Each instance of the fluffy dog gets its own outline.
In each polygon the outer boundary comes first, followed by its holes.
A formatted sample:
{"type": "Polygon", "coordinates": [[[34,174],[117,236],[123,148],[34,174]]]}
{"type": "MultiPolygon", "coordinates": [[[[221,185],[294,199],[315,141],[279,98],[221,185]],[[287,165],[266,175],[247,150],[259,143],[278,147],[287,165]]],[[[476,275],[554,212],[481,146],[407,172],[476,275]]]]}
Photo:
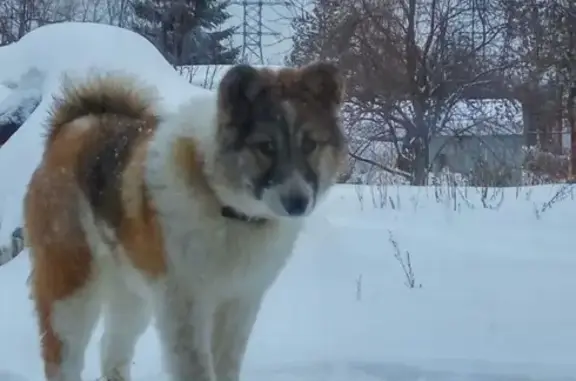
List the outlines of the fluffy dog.
{"type": "Polygon", "coordinates": [[[312,212],[334,182],[348,152],[338,116],[342,97],[342,79],[334,66],[320,61],[303,67],[272,70],[243,65],[233,66],[225,75],[216,91],[197,94],[171,114],[160,111],[154,89],[143,86],[130,76],[108,74],[79,83],[65,82],[51,112],[43,157],[28,186],[24,203],[26,236],[32,261],[31,292],[37,313],[46,379],[52,381],[79,381],[83,370],[85,349],[102,310],[106,327],[101,343],[101,368],[105,380],[130,380],[130,365],[137,341],[154,315],[168,372],[174,381],[238,381],[243,355],[263,297],[286,263],[305,218],[312,212]]]}

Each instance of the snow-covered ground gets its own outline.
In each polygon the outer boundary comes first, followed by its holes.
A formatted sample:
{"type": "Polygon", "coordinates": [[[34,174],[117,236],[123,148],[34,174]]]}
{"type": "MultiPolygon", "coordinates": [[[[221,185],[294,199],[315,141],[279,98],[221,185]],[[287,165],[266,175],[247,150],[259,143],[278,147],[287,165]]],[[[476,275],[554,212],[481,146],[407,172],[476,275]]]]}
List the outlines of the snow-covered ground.
{"type": "MultiPolygon", "coordinates": [[[[554,196],[558,188],[548,186],[489,192],[483,201],[479,190],[462,188],[454,189],[401,187],[373,188],[339,185],[307,225],[289,265],[268,294],[249,345],[243,381],[576,381],[576,257],[571,236],[576,206],[572,192],[542,213],[543,205],[554,196]],[[405,268],[409,252],[413,275],[405,268]]],[[[185,82],[146,41],[132,33],[106,26],[69,24],[41,27],[16,44],[0,50],[0,82],[15,80],[34,67],[44,74],[40,85],[44,100],[0,152],[0,194],[2,218],[1,244],[9,243],[11,231],[21,224],[21,200],[28,180],[41,154],[43,121],[63,70],[81,73],[94,66],[128,70],[158,86],[167,107],[174,107],[193,91],[204,91],[185,82]]],[[[0,381],[38,381],[42,379],[36,326],[26,284],[30,266],[26,251],[0,268],[0,381]]],[[[133,372],[135,381],[164,381],[156,336],[152,327],[139,342],[133,372]]],[[[86,355],[85,380],[98,380],[98,340],[101,330],[99,326],[86,355]]]]}
{"type": "MultiPolygon", "coordinates": [[[[553,190],[547,187],[507,191],[499,210],[482,208],[477,192],[471,190],[467,200],[450,198],[436,200],[434,189],[416,191],[409,188],[395,187],[387,190],[387,204],[380,208],[381,195],[364,187],[364,202],[360,203],[354,186],[339,186],[310,222],[299,242],[294,257],[267,297],[249,346],[244,380],[263,381],[449,381],[464,380],[487,381],[569,381],[576,375],[576,264],[571,234],[576,202],[570,197],[537,218],[533,208],[553,197],[553,190]],[[390,237],[396,241],[405,262],[405,250],[410,253],[416,288],[410,289],[390,237]]],[[[25,284],[29,269],[27,255],[21,255],[0,268],[0,304],[5,311],[0,317],[0,380],[41,380],[36,330],[25,284]]],[[[151,329],[140,341],[134,365],[134,377],[136,381],[163,380],[155,332],[151,329]]],[[[86,380],[98,379],[98,329],[87,354],[86,380]]]]}

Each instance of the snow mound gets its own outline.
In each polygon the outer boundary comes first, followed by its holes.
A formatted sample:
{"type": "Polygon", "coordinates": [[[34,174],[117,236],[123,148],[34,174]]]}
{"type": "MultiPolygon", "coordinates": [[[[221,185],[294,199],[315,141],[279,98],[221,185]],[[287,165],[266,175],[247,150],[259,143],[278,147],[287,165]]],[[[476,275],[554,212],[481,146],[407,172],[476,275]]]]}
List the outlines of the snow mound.
{"type": "MultiPolygon", "coordinates": [[[[482,207],[480,192],[469,190],[452,198],[439,199],[438,191],[430,188],[389,187],[384,195],[367,187],[338,186],[309,222],[288,265],[266,297],[249,343],[242,380],[271,381],[576,381],[576,309],[574,299],[576,264],[569,222],[576,211],[571,195],[538,217],[533,211],[554,196],[556,189],[549,187],[504,190],[503,203],[498,210],[482,207]],[[407,277],[398,259],[406,260],[406,251],[410,256],[416,288],[405,287],[407,277]],[[399,253],[390,242],[391,238],[397,243],[399,253]]],[[[0,381],[33,381],[42,379],[37,329],[25,282],[30,272],[28,253],[24,253],[0,268],[0,306],[9,306],[8,313],[0,314],[0,381]]],[[[150,328],[139,341],[133,367],[134,381],[168,381],[161,369],[159,344],[154,329],[150,328]]],[[[102,324],[96,330],[86,354],[86,369],[83,380],[94,381],[100,377],[98,344],[102,333],[102,324]]]]}
{"type": "Polygon", "coordinates": [[[64,22],[45,26],[35,29],[16,43],[0,48],[0,61],[2,68],[0,75],[0,82],[10,81],[21,76],[33,67],[46,74],[48,80],[44,89],[51,92],[57,86],[63,72],[84,73],[93,69],[126,70],[158,85],[165,84],[161,88],[186,92],[190,89],[156,48],[145,38],[129,30],[103,24],[89,23],[64,22]]]}
{"type": "Polygon", "coordinates": [[[38,106],[42,99],[42,94],[41,90],[44,79],[44,74],[33,67],[21,77],[18,83],[11,82],[7,84],[12,89],[0,101],[0,144],[5,144],[8,139],[16,132],[38,106]]]}
{"type": "Polygon", "coordinates": [[[143,37],[129,30],[103,24],[66,22],[44,26],[34,30],[15,43],[0,48],[0,82],[6,87],[14,87],[21,82],[21,78],[27,78],[30,93],[40,92],[42,100],[26,121],[0,150],[0,171],[9,181],[0,182],[0,199],[3,203],[0,207],[3,217],[0,233],[0,242],[8,242],[14,229],[20,225],[22,220],[21,205],[27,183],[40,158],[43,142],[43,126],[47,115],[47,111],[59,89],[63,73],[75,77],[81,77],[94,70],[122,71],[138,76],[147,84],[156,85],[163,97],[162,107],[169,109],[177,106],[193,93],[207,90],[191,85],[180,75],[173,68],[153,45],[143,37]]]}
{"type": "Polygon", "coordinates": [[[12,90],[5,84],[0,84],[0,102],[4,102],[2,101],[10,94],[12,90]]]}

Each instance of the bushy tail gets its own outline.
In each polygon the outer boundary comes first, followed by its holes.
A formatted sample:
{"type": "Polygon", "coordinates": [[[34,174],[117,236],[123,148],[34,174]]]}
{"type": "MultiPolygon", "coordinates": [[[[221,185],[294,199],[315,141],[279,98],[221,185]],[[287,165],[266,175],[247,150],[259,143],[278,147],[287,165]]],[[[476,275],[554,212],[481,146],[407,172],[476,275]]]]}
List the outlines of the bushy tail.
{"type": "Polygon", "coordinates": [[[47,137],[48,144],[52,142],[65,125],[83,116],[92,115],[115,114],[137,119],[155,118],[157,93],[155,88],[141,85],[136,78],[125,74],[117,74],[107,73],[103,75],[92,76],[83,82],[75,83],[68,77],[63,78],[60,96],[56,98],[52,107],[48,126],[47,137]]]}

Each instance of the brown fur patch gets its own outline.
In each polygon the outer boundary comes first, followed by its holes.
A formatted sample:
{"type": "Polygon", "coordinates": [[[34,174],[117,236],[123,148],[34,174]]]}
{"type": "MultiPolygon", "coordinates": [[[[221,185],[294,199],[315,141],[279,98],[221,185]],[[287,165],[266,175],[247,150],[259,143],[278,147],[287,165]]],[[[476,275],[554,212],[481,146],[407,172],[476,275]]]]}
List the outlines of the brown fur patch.
{"type": "Polygon", "coordinates": [[[203,174],[202,165],[203,159],[196,145],[196,142],[188,138],[181,138],[176,141],[173,148],[174,162],[180,170],[180,174],[192,188],[194,188],[206,194],[211,194],[212,192],[203,174]]]}
{"type": "Polygon", "coordinates": [[[283,68],[277,71],[265,68],[260,69],[239,65],[226,74],[219,85],[220,128],[239,123],[238,120],[245,121],[249,118],[247,114],[251,104],[257,99],[262,103],[279,103],[283,101],[289,101],[295,109],[295,113],[299,119],[307,121],[308,130],[317,141],[333,145],[339,150],[345,143],[338,124],[336,108],[340,106],[344,95],[343,79],[335,65],[325,62],[317,62],[298,68],[283,68]]]}
{"type": "Polygon", "coordinates": [[[158,122],[154,120],[136,120],[130,117],[108,114],[95,117],[89,132],[89,142],[78,156],[76,170],[78,183],[96,215],[115,229],[119,229],[126,214],[122,193],[123,181],[126,169],[140,145],[147,145],[147,141],[155,131],[158,122]]]}
{"type": "Polygon", "coordinates": [[[296,99],[302,102],[315,104],[316,106],[325,107],[331,109],[342,102],[344,90],[342,78],[336,66],[326,62],[317,62],[298,68],[283,68],[276,74],[277,82],[281,89],[282,96],[289,99],[296,99]]]}
{"type": "Polygon", "coordinates": [[[46,376],[54,375],[62,358],[62,343],[51,324],[54,303],[72,296],[84,287],[92,274],[92,254],[88,245],[81,219],[87,200],[95,216],[114,229],[135,267],[152,277],[156,277],[165,271],[162,236],[153,205],[144,182],[144,165],[148,143],[159,123],[152,104],[147,101],[147,93],[137,93],[138,88],[128,80],[109,76],[74,87],[65,87],[65,97],[59,101],[53,110],[50,122],[48,140],[42,160],[32,177],[24,200],[26,241],[32,252],[31,292],[37,311],[46,376]]]}
{"type": "Polygon", "coordinates": [[[25,228],[28,244],[31,249],[32,270],[30,279],[31,283],[31,292],[38,315],[38,322],[41,334],[41,347],[47,376],[53,376],[55,371],[50,367],[60,363],[62,356],[62,343],[52,328],[51,319],[54,301],[65,299],[85,285],[92,271],[92,258],[80,220],[80,194],[75,181],[75,159],[82,149],[85,133],[80,127],[69,131],[54,142],[50,151],[46,154],[40,167],[34,172],[24,200],[25,228]]]}
{"type": "Polygon", "coordinates": [[[343,82],[336,66],[323,62],[317,62],[297,69],[286,68],[279,71],[277,75],[277,80],[281,88],[282,97],[292,101],[291,103],[295,109],[295,114],[306,120],[304,127],[313,139],[324,145],[330,145],[339,150],[344,144],[343,134],[339,133],[336,128],[338,124],[337,117],[333,109],[341,104],[343,97],[343,82]]]}
{"type": "MultiPolygon", "coordinates": [[[[118,238],[127,250],[127,254],[135,266],[149,275],[154,277],[164,272],[165,268],[160,229],[156,220],[155,209],[144,182],[144,174],[146,154],[149,141],[157,128],[159,121],[151,105],[146,103],[146,98],[138,98],[138,94],[134,93],[135,86],[131,82],[122,81],[118,84],[109,84],[100,80],[96,85],[84,87],[93,91],[84,95],[95,99],[90,105],[93,108],[97,99],[104,99],[102,109],[106,110],[109,99],[117,99],[116,108],[92,117],[90,126],[85,134],[87,143],[76,158],[76,181],[89,203],[96,217],[107,223],[116,233],[118,238]],[[137,108],[121,109],[121,105],[137,108]]],[[[75,96],[70,102],[77,102],[78,91],[72,91],[75,96]]],[[[116,81],[115,77],[109,77],[108,81],[116,81]]]]}
{"type": "Polygon", "coordinates": [[[338,116],[334,108],[340,106],[344,96],[344,88],[343,79],[336,66],[326,62],[315,62],[297,69],[281,69],[277,75],[284,97],[290,99],[296,115],[307,121],[302,124],[296,121],[295,125],[302,125],[304,129],[312,139],[319,143],[319,148],[308,159],[313,169],[323,167],[322,161],[333,164],[334,168],[328,170],[332,171],[336,168],[341,169],[348,152],[344,148],[346,143],[344,134],[339,130],[338,116]]]}
{"type": "Polygon", "coordinates": [[[124,211],[118,231],[119,240],[124,244],[127,255],[134,266],[152,278],[159,276],[166,272],[166,264],[163,249],[163,240],[154,204],[149,196],[144,180],[145,161],[147,150],[147,142],[142,142],[134,151],[129,164],[124,171],[121,196],[124,211]]]}
{"type": "MultiPolygon", "coordinates": [[[[318,106],[327,107],[337,106],[343,101],[344,89],[343,79],[337,67],[331,63],[325,62],[315,62],[298,68],[283,68],[276,71],[268,68],[256,69],[252,68],[257,76],[252,82],[248,91],[248,96],[251,93],[255,96],[258,92],[264,89],[272,93],[273,96],[282,99],[297,99],[303,101],[314,103],[318,106]]],[[[223,89],[230,84],[226,81],[220,85],[220,89],[223,89]]],[[[241,84],[248,85],[248,81],[241,84]]],[[[225,90],[222,94],[226,94],[225,90]]]]}

